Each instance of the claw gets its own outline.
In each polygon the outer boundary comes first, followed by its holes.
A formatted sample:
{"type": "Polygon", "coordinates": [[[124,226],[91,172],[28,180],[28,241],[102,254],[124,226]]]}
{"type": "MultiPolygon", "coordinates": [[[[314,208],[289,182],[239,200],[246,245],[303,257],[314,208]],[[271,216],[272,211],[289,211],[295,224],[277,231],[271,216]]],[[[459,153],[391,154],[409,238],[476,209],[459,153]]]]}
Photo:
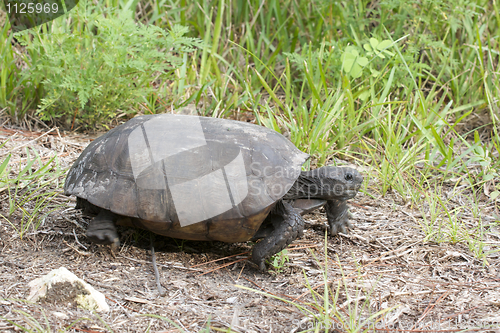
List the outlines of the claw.
{"type": "Polygon", "coordinates": [[[110,246],[113,253],[118,252],[119,247],[120,245],[120,241],[118,237],[117,237],[113,239],[113,241],[110,246]]]}
{"type": "Polygon", "coordinates": [[[266,266],[264,262],[265,261],[261,261],[258,266],[259,266],[260,271],[264,272],[268,269],[266,269],[266,266]]]}
{"type": "Polygon", "coordinates": [[[353,228],[353,226],[348,219],[353,215],[348,211],[347,205],[345,201],[329,200],[325,207],[327,214],[329,228],[329,234],[333,236],[340,232],[344,234],[348,233],[348,230],[353,228]]]}

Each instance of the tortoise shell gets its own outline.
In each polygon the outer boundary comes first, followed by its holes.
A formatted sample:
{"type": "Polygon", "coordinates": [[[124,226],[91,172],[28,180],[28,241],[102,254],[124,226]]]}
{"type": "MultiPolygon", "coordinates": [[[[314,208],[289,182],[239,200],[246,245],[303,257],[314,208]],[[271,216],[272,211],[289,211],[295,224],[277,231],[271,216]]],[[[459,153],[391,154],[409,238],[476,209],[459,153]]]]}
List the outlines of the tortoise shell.
{"type": "Polygon", "coordinates": [[[65,195],[74,195],[96,206],[120,215],[119,224],[139,227],[170,237],[195,240],[216,240],[230,242],[246,241],[252,238],[276,202],[284,196],[299,176],[302,165],[309,157],[279,133],[257,125],[225,119],[169,114],[161,114],[136,117],[106,133],[92,142],[77,159],[68,173],[64,188],[65,195]]]}

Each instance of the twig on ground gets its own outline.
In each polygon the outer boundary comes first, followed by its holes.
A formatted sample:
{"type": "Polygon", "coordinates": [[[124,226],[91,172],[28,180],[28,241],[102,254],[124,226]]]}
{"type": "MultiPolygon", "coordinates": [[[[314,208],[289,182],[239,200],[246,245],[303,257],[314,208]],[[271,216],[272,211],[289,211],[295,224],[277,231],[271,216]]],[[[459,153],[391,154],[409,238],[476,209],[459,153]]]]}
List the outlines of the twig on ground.
{"type": "Polygon", "coordinates": [[[224,257],[224,258],[217,259],[206,262],[191,266],[191,268],[197,267],[211,263],[219,261],[233,257],[234,257],[247,254],[251,251],[248,251],[241,253],[224,257]]]}
{"type": "Polygon", "coordinates": [[[90,253],[85,251],[81,251],[71,245],[65,240],[63,238],[63,241],[66,245],[67,246],[73,250],[74,251],[83,256],[91,256],[91,254],[90,253]]]}
{"type": "Polygon", "coordinates": [[[150,234],[151,249],[152,263],[155,276],[155,280],[157,285],[157,288],[159,293],[162,297],[166,296],[166,292],[161,285],[160,280],[158,269],[156,263],[156,259],[154,247],[154,238],[152,234],[150,234]]]}
{"type": "Polygon", "coordinates": [[[213,269],[203,273],[196,276],[197,277],[208,274],[209,273],[213,272],[222,268],[229,266],[238,262],[245,261],[247,260],[247,258],[243,258],[226,264],[221,265],[213,269]]]}
{"type": "Polygon", "coordinates": [[[75,229],[73,229],[73,234],[75,238],[75,240],[77,243],[78,244],[86,250],[87,250],[87,247],[80,243],[76,234],[75,229]]]}

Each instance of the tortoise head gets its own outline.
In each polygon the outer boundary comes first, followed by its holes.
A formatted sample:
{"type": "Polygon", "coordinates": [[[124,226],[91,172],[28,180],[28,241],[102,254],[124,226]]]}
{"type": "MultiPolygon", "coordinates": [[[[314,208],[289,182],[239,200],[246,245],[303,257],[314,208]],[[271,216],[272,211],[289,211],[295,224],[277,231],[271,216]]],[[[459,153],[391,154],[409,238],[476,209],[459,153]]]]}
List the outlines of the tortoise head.
{"type": "Polygon", "coordinates": [[[359,190],[363,181],[363,176],[356,170],[352,168],[344,167],[325,166],[314,170],[301,172],[300,176],[287,193],[283,199],[314,198],[328,200],[347,200],[353,198],[359,190]]]}

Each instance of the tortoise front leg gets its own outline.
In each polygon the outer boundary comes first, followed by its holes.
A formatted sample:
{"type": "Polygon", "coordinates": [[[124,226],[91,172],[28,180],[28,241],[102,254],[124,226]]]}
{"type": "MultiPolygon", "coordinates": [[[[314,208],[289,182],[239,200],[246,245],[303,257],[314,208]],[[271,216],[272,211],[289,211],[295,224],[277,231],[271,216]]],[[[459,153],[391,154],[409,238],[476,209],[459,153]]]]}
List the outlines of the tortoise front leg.
{"type": "Polygon", "coordinates": [[[325,206],[326,213],[329,227],[328,226],[328,230],[330,235],[335,235],[340,232],[347,233],[347,230],[353,228],[353,226],[349,220],[349,212],[348,207],[346,201],[332,200],[328,200],[325,206]]]}
{"type": "Polygon", "coordinates": [[[288,203],[281,200],[280,199],[271,213],[282,217],[283,218],[276,222],[273,221],[274,230],[266,237],[254,246],[252,253],[252,261],[257,264],[262,271],[266,270],[265,259],[283,250],[296,239],[303,235],[304,221],[300,214],[298,214],[292,206],[288,203]]]}
{"type": "Polygon", "coordinates": [[[101,209],[99,213],[96,217],[92,219],[87,228],[86,236],[94,243],[107,245],[111,244],[113,250],[118,249],[120,243],[117,231],[115,226],[115,222],[117,219],[117,215],[108,210],[101,209]]]}

